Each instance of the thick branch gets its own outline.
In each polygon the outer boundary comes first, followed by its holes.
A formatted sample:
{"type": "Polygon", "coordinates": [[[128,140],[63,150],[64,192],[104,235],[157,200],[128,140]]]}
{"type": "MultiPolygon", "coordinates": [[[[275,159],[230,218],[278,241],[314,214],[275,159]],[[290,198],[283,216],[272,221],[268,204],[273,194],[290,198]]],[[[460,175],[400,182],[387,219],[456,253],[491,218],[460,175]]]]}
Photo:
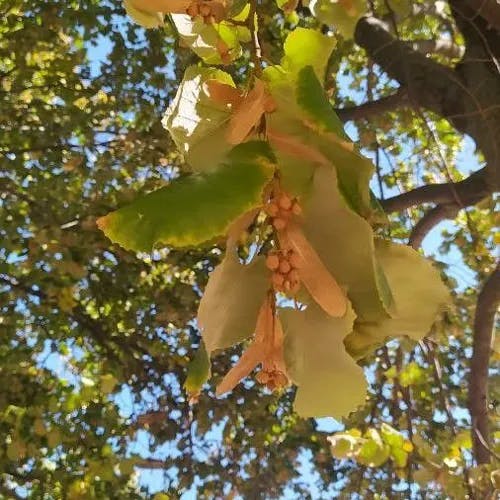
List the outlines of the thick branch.
{"type": "Polygon", "coordinates": [[[384,22],[374,17],[364,17],[357,24],[355,34],[355,42],[365,49],[370,57],[391,77],[407,88],[410,100],[414,104],[431,110],[444,117],[449,117],[457,129],[462,132],[468,133],[465,120],[457,118],[465,109],[464,101],[469,98],[464,85],[454,70],[438,63],[428,58],[423,54],[414,50],[407,42],[398,40],[391,35],[387,26],[384,22]]]}
{"type": "Polygon", "coordinates": [[[405,88],[400,88],[393,94],[379,99],[375,101],[367,102],[363,104],[356,106],[345,108],[335,110],[341,120],[345,122],[350,120],[367,119],[373,116],[376,116],[388,111],[392,111],[396,108],[409,105],[408,95],[405,88]]]}
{"type": "Polygon", "coordinates": [[[414,248],[419,248],[427,234],[438,224],[445,219],[454,218],[463,207],[474,205],[492,194],[491,187],[487,180],[486,168],[483,168],[458,183],[449,183],[425,185],[391,198],[381,201],[382,206],[387,213],[405,210],[410,207],[427,203],[437,203],[438,205],[427,212],[414,228],[410,237],[409,244],[414,248]]]}
{"type": "Polygon", "coordinates": [[[409,244],[412,248],[416,249],[420,248],[424,239],[431,230],[443,220],[455,218],[462,207],[455,204],[442,204],[444,205],[439,205],[427,212],[414,227],[409,239],[409,244]]]}
{"type": "Polygon", "coordinates": [[[484,198],[491,194],[490,187],[486,180],[486,168],[482,168],[465,179],[456,183],[448,183],[424,185],[402,194],[381,201],[384,210],[388,213],[405,210],[410,207],[425,203],[452,204],[464,206],[474,205],[484,198]]]}
{"type": "Polygon", "coordinates": [[[500,269],[498,265],[495,270],[487,279],[478,297],[474,322],[473,352],[471,362],[471,368],[469,384],[469,406],[472,422],[472,437],[474,448],[474,455],[478,464],[490,463],[490,452],[488,448],[489,439],[488,422],[488,404],[487,400],[488,388],[488,372],[494,323],[496,313],[500,304],[500,269]]]}
{"type": "Polygon", "coordinates": [[[465,52],[464,48],[447,39],[424,39],[422,40],[417,40],[406,43],[414,50],[426,54],[437,54],[452,58],[461,58],[465,52]]]}

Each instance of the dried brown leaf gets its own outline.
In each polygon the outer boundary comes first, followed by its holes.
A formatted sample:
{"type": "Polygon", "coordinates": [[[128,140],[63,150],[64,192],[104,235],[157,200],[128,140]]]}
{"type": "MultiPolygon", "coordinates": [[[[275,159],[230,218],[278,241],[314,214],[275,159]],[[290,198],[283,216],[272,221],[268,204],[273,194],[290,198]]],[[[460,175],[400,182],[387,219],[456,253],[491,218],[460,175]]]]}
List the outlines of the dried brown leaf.
{"type": "Polygon", "coordinates": [[[236,106],[241,102],[243,98],[242,94],[240,90],[233,86],[219,81],[214,79],[206,81],[204,85],[205,90],[212,100],[219,104],[229,105],[236,106]]]}
{"type": "Polygon", "coordinates": [[[259,123],[262,116],[265,112],[268,105],[268,98],[265,86],[263,82],[259,80],[255,80],[254,88],[245,96],[232,115],[227,133],[227,139],[230,144],[238,144],[244,141],[255,126],[259,123]]]}
{"type": "Polygon", "coordinates": [[[268,345],[269,340],[273,339],[272,335],[274,316],[272,308],[268,296],[260,308],[255,329],[255,336],[251,345],[247,348],[238,361],[226,375],[216,389],[216,395],[219,396],[230,391],[244,378],[249,375],[256,366],[261,363],[269,352],[271,346],[268,345]]]}
{"type": "Polygon", "coordinates": [[[262,355],[263,345],[260,343],[254,343],[247,348],[238,361],[225,376],[216,389],[216,396],[219,396],[233,390],[236,385],[253,371],[262,360],[262,355]]]}

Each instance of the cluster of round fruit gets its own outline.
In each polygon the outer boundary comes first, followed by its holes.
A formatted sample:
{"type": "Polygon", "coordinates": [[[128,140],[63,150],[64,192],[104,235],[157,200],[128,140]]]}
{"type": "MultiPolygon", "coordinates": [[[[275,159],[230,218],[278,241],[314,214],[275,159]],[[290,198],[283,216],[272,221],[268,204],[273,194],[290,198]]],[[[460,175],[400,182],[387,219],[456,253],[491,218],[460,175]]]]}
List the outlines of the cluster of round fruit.
{"type": "Polygon", "coordinates": [[[283,388],[287,386],[289,381],[285,373],[277,369],[263,369],[257,373],[255,377],[257,381],[261,384],[265,386],[272,391],[283,388]]]}
{"type": "Polygon", "coordinates": [[[225,15],[225,10],[224,5],[220,2],[216,1],[204,0],[206,1],[194,0],[189,6],[186,10],[187,15],[193,18],[200,16],[203,18],[205,24],[212,24],[217,23],[224,19],[225,15]]]}
{"type": "Polygon", "coordinates": [[[275,290],[291,295],[295,294],[300,288],[300,278],[298,270],[297,270],[300,264],[300,260],[297,254],[292,250],[287,251],[273,252],[269,253],[266,259],[266,265],[273,272],[271,280],[275,290]]]}
{"type": "Polygon", "coordinates": [[[297,200],[292,198],[287,193],[281,193],[272,198],[269,203],[266,203],[265,210],[271,219],[271,222],[275,229],[279,231],[285,229],[292,215],[301,215],[302,210],[297,200]]]}

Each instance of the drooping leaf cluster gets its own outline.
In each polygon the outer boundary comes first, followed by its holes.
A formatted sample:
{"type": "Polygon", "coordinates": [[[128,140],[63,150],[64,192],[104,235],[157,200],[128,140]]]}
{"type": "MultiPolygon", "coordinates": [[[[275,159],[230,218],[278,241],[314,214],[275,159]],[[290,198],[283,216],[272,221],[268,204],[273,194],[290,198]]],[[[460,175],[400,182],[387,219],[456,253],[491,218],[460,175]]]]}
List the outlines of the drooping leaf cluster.
{"type": "Polygon", "coordinates": [[[258,379],[272,389],[282,389],[290,381],[298,386],[295,410],[303,416],[345,416],[364,401],[366,389],[363,372],[354,360],[365,356],[390,337],[408,336],[418,340],[426,334],[446,302],[448,294],[433,267],[414,251],[374,237],[370,222],[380,218],[371,203],[369,183],[374,167],[354,150],[321,85],[334,44],[332,39],[312,30],[296,28],[284,42],[284,55],[279,65],[269,65],[244,89],[237,89],[230,75],[218,69],[190,66],[163,121],[194,173],[144,197],[98,220],[98,225],[110,239],[131,250],[146,251],[166,245],[182,247],[196,245],[225,235],[228,239],[226,258],[212,276],[199,307],[198,320],[208,357],[216,351],[255,336],[253,343],[218,387],[219,394],[232,390],[238,381],[262,364],[258,379]],[[253,223],[258,229],[244,244],[255,249],[251,263],[238,263],[237,242],[253,223]],[[275,303],[276,292],[303,304],[294,311],[275,303]],[[416,310],[414,302],[424,302],[427,306],[416,310]],[[267,266],[257,264],[267,254],[267,266]],[[268,217],[258,218],[262,210],[268,217]],[[233,287],[242,291],[228,292],[233,287]],[[331,387],[327,393],[320,388],[331,387]]]}

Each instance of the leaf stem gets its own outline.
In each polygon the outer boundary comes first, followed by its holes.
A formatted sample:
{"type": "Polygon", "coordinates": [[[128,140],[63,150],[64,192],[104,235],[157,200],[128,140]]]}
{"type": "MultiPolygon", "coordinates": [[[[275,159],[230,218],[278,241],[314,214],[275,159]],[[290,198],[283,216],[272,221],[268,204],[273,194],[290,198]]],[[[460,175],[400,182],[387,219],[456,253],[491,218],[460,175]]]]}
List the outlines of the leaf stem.
{"type": "Polygon", "coordinates": [[[254,69],[253,68],[254,75],[258,77],[261,75],[262,71],[261,63],[262,59],[262,53],[258,36],[257,0],[251,0],[250,3],[250,11],[249,11],[247,24],[251,34],[251,46],[250,53],[251,59],[254,69]]]}

